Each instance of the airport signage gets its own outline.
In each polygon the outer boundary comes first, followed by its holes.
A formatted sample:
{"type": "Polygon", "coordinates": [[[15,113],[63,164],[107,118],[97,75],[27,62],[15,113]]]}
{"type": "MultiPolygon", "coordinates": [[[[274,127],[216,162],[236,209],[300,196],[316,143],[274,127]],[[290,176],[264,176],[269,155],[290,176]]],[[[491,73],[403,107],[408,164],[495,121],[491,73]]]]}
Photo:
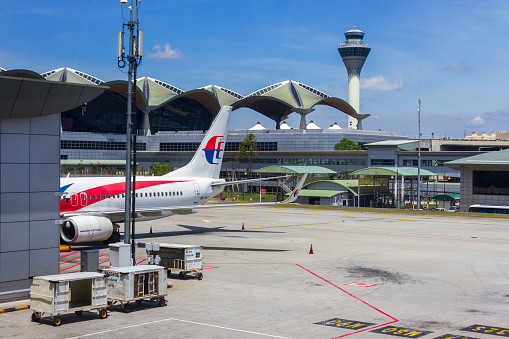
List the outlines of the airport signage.
{"type": "Polygon", "coordinates": [[[432,333],[431,331],[427,331],[417,330],[400,327],[391,326],[388,326],[381,328],[370,331],[371,332],[389,335],[406,338],[418,338],[426,335],[432,333]]]}
{"type": "Polygon", "coordinates": [[[362,329],[376,325],[377,324],[371,323],[352,320],[349,320],[337,318],[333,318],[333,319],[328,320],[315,323],[315,324],[329,326],[354,330],[362,329]]]}
{"type": "Polygon", "coordinates": [[[469,337],[461,335],[446,334],[438,337],[433,338],[436,339],[479,339],[481,338],[473,337],[469,337]]]}
{"type": "Polygon", "coordinates": [[[482,325],[478,325],[476,324],[460,330],[466,331],[486,334],[503,337],[508,337],[509,339],[509,329],[507,328],[488,326],[482,325]]]}
{"type": "Polygon", "coordinates": [[[263,195],[267,194],[267,189],[261,189],[261,194],[263,195]]]}

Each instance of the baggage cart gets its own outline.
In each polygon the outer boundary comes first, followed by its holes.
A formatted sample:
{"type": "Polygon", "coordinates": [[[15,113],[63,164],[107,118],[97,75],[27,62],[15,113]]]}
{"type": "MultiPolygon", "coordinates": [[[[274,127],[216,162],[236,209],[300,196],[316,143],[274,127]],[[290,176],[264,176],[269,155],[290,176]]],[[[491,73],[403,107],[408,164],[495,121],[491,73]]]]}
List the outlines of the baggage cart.
{"type": "Polygon", "coordinates": [[[142,301],[147,301],[156,302],[160,307],[164,306],[166,302],[165,297],[167,295],[166,270],[163,266],[149,265],[136,265],[138,266],[114,267],[101,270],[106,276],[107,297],[109,305],[119,304],[123,307],[125,312],[128,313],[132,310],[131,302],[135,302],[140,305],[142,301]]]}
{"type": "Polygon", "coordinates": [[[147,256],[147,260],[155,262],[162,266],[168,268],[168,272],[177,271],[181,279],[185,278],[186,274],[191,274],[199,280],[203,280],[203,275],[202,271],[203,267],[203,246],[177,244],[163,243],[159,244],[155,243],[149,243],[145,245],[147,256]]]}
{"type": "Polygon", "coordinates": [[[45,314],[49,314],[55,327],[61,325],[62,320],[61,315],[74,312],[78,317],[84,311],[90,311],[97,310],[101,319],[107,318],[107,311],[106,278],[104,274],[93,272],[79,272],[73,273],[56,275],[40,276],[32,278],[30,293],[30,309],[33,310],[32,317],[32,321],[38,322],[45,314]]]}

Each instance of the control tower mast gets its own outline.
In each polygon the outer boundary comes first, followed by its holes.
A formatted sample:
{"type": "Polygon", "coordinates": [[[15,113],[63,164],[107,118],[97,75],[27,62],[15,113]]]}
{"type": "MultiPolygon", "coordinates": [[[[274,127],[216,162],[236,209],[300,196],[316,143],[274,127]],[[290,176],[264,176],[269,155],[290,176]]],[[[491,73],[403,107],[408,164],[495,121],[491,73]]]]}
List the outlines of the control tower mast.
{"type": "MultiPolygon", "coordinates": [[[[339,47],[338,50],[347,69],[348,75],[348,102],[359,114],[360,105],[359,101],[360,85],[360,76],[361,70],[367,57],[370,52],[371,48],[367,46],[363,39],[365,33],[354,27],[355,28],[344,33],[347,41],[339,47]]],[[[359,126],[358,120],[348,115],[348,129],[362,129],[362,126],[359,126]]]]}

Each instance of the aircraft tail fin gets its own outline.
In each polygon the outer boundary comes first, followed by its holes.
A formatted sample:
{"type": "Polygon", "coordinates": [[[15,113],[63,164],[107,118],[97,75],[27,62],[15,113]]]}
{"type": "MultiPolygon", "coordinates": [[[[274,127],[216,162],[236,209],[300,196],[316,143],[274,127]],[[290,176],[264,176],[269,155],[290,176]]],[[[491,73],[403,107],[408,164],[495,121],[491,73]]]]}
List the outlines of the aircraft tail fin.
{"type": "Polygon", "coordinates": [[[219,178],[220,171],[224,152],[224,148],[226,140],[232,108],[231,106],[223,106],[212,123],[203,140],[191,161],[186,166],[164,175],[170,177],[196,177],[219,178]]]}
{"type": "Polygon", "coordinates": [[[306,171],[300,180],[295,187],[290,195],[285,201],[284,201],[280,203],[285,204],[293,202],[296,200],[303,185],[308,175],[309,171],[306,171]]]}

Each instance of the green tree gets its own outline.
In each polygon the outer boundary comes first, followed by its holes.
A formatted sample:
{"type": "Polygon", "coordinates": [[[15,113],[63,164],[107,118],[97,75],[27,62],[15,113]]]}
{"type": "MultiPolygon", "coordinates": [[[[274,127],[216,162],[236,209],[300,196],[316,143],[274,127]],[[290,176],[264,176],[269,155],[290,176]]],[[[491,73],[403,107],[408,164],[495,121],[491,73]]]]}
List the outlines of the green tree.
{"type": "Polygon", "coordinates": [[[362,150],[362,148],[357,144],[351,140],[347,139],[348,138],[343,138],[334,146],[334,150],[362,150]]]}
{"type": "Polygon", "coordinates": [[[251,172],[252,164],[258,156],[256,143],[257,139],[253,133],[249,133],[240,144],[236,157],[236,161],[240,163],[247,163],[248,165],[250,175],[251,177],[251,172]]]}
{"type": "Polygon", "coordinates": [[[155,166],[151,167],[149,171],[149,175],[160,176],[161,176],[170,172],[171,172],[171,166],[168,164],[161,164],[157,162],[156,161],[155,166]]]}

